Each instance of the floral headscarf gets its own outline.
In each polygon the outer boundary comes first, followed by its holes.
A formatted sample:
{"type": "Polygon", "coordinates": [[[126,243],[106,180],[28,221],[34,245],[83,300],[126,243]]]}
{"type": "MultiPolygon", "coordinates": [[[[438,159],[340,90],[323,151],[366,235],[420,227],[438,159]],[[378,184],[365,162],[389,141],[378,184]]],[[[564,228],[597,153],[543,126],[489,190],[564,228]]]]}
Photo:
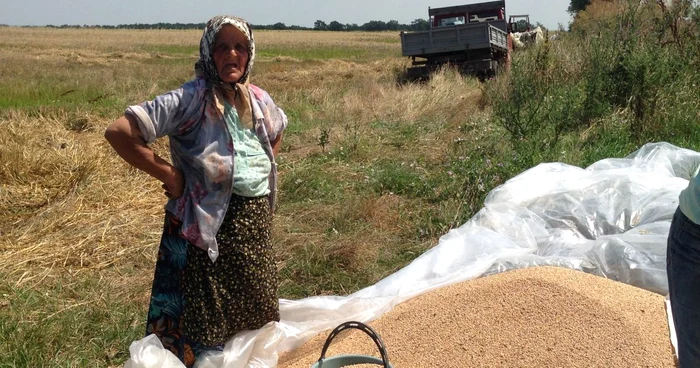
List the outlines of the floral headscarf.
{"type": "Polygon", "coordinates": [[[235,16],[222,15],[211,18],[207,23],[204,29],[200,44],[200,54],[199,59],[195,65],[195,74],[199,77],[204,77],[210,85],[214,88],[218,107],[222,106],[220,102],[223,97],[218,87],[235,93],[235,106],[242,123],[247,127],[252,127],[252,116],[250,104],[250,95],[248,91],[249,77],[255,58],[255,46],[252,29],[249,23],[243,19],[235,16]],[[248,61],[245,67],[244,73],[238,82],[229,84],[223,82],[218,73],[213,56],[213,50],[217,35],[224,25],[231,25],[235,27],[248,39],[248,61]]]}
{"type": "Polygon", "coordinates": [[[242,84],[246,83],[253,65],[255,54],[255,45],[251,26],[244,19],[233,16],[222,15],[211,18],[206,25],[200,43],[200,56],[195,66],[195,69],[201,71],[203,75],[208,81],[214,85],[220,86],[224,84],[219,75],[213,57],[213,50],[216,37],[218,33],[224,25],[231,25],[237,28],[248,40],[248,51],[249,55],[247,64],[243,75],[237,83],[242,84]]]}

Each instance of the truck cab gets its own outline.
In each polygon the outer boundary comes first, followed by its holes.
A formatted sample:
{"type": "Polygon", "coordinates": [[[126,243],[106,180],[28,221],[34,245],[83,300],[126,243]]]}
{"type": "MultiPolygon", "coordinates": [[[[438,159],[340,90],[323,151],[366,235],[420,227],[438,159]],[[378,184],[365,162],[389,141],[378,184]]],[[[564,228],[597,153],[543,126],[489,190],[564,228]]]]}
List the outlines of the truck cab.
{"type": "Polygon", "coordinates": [[[480,3],[455,6],[436,8],[429,8],[430,23],[432,28],[436,28],[473,23],[495,22],[503,25],[498,27],[506,31],[505,20],[505,1],[493,1],[480,3]]]}

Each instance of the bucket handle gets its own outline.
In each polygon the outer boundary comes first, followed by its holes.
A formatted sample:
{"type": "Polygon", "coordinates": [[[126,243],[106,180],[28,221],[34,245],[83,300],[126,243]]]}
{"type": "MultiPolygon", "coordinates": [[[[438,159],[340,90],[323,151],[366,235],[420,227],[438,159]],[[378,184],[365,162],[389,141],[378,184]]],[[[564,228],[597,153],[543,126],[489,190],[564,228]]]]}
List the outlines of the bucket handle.
{"type": "Polygon", "coordinates": [[[370,327],[361,322],[353,321],[348,321],[336,327],[329,335],[322,349],[321,355],[318,361],[319,363],[324,360],[328,348],[332,340],[341,332],[347,329],[352,328],[358,329],[364,332],[371,337],[378,349],[381,356],[384,368],[391,368],[391,365],[389,365],[387,353],[384,345],[378,334],[370,327]]]}

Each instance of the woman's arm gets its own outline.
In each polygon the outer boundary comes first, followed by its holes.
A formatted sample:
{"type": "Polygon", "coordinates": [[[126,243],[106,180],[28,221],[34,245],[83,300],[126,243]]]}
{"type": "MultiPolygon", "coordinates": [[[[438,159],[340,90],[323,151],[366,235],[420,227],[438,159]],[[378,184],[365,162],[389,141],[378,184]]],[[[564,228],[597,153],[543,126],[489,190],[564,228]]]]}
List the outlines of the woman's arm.
{"type": "Polygon", "coordinates": [[[282,136],[282,132],[281,131],[271,143],[272,148],[274,156],[276,157],[279,151],[279,149],[281,145],[282,136]]]}
{"type": "Polygon", "coordinates": [[[119,155],[129,164],[147,173],[162,182],[165,190],[165,194],[168,198],[173,199],[179,198],[183,193],[184,189],[184,179],[181,172],[165,160],[158,156],[147,146],[142,134],[134,117],[128,114],[126,114],[109,125],[105,132],[105,138],[119,155]]]}

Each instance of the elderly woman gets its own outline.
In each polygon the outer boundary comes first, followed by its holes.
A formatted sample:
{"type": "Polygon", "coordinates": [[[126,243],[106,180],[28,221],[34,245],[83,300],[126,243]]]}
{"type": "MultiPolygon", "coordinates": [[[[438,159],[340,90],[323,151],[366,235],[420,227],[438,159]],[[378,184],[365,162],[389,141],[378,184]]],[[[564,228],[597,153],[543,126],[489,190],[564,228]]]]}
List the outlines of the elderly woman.
{"type": "Polygon", "coordinates": [[[251,27],[245,20],[231,16],[217,16],[207,22],[200,44],[200,57],[195,67],[197,78],[153,100],[129,107],[124,114],[107,128],[105,137],[119,155],[128,163],[161,181],[168,201],[165,207],[165,223],[159,249],[147,321],[147,334],[155,333],[165,346],[190,367],[202,350],[222,350],[225,343],[239,331],[257,329],[269,322],[279,320],[276,267],[270,240],[271,218],[275,200],[276,168],[275,159],[287,119],[265,91],[248,82],[255,55],[255,46],[251,27]],[[164,135],[169,137],[172,164],[156,155],[148,145],[164,135]]]}

